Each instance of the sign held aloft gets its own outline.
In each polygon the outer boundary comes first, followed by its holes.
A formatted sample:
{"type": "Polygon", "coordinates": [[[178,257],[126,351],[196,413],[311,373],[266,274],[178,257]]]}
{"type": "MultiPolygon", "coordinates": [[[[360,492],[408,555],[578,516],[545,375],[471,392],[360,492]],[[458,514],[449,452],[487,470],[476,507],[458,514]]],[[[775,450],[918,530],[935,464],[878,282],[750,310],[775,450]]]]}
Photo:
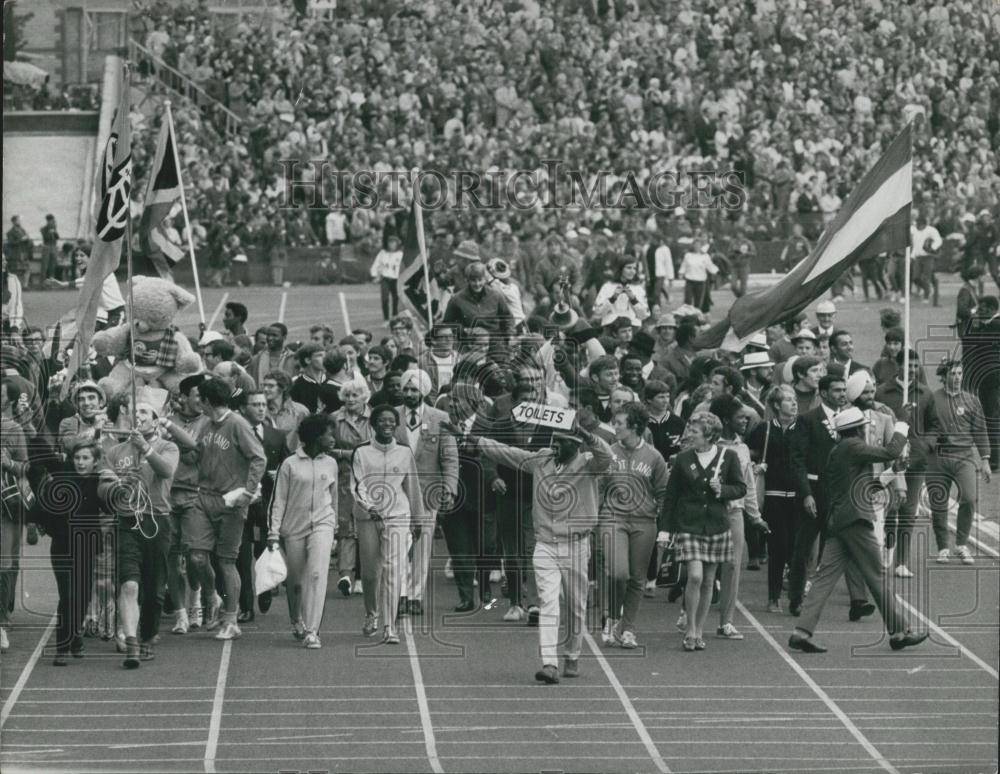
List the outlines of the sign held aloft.
{"type": "Polygon", "coordinates": [[[531,423],[562,430],[572,430],[576,416],[576,411],[568,408],[526,402],[518,405],[512,409],[513,418],[520,422],[531,423]]]}

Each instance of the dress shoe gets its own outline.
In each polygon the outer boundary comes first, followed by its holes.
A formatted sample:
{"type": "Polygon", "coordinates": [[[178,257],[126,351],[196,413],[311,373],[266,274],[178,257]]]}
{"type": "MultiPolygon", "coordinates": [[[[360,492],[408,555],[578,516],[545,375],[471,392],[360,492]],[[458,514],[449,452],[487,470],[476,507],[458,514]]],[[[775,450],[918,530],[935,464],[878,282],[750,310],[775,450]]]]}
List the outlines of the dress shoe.
{"type": "Polygon", "coordinates": [[[556,666],[552,665],[546,665],[536,672],[535,677],[536,680],[547,684],[558,684],[560,680],[556,666]]]}
{"type": "Polygon", "coordinates": [[[929,632],[915,633],[907,631],[903,636],[899,637],[890,638],[890,647],[894,650],[901,650],[907,647],[911,647],[919,644],[928,638],[929,632]]]}
{"type": "Polygon", "coordinates": [[[73,658],[83,658],[85,649],[83,640],[80,635],[74,635],[71,641],[70,648],[70,652],[73,658]]]}
{"type": "Polygon", "coordinates": [[[338,589],[344,597],[349,597],[351,593],[351,581],[349,577],[345,576],[339,579],[338,584],[338,589]]]}
{"type": "Polygon", "coordinates": [[[475,611],[477,607],[476,603],[472,601],[463,601],[453,609],[457,613],[466,613],[475,611]]]}
{"type": "Polygon", "coordinates": [[[243,611],[238,614],[237,619],[237,623],[246,623],[254,621],[255,615],[253,611],[243,611]]]}
{"type": "Polygon", "coordinates": [[[812,639],[794,635],[792,635],[789,640],[788,645],[790,649],[797,650],[806,653],[823,653],[827,652],[827,648],[812,641],[812,639]]]}
{"type": "Polygon", "coordinates": [[[527,609],[527,625],[531,627],[536,627],[539,625],[540,609],[537,605],[529,605],[527,609]]]}
{"type": "Polygon", "coordinates": [[[789,612],[791,616],[796,617],[800,617],[802,610],[802,602],[796,603],[789,603],[789,612]]]}
{"type": "Polygon", "coordinates": [[[864,617],[870,616],[875,612],[876,608],[874,604],[869,602],[864,602],[852,601],[849,610],[849,620],[854,623],[864,617]]]}
{"type": "Polygon", "coordinates": [[[273,596],[271,590],[258,595],[257,600],[259,609],[262,614],[267,613],[270,608],[273,596]]]}
{"type": "Polygon", "coordinates": [[[57,652],[53,659],[53,666],[63,667],[68,665],[68,654],[64,652],[57,652]]]}
{"type": "Polygon", "coordinates": [[[423,609],[421,600],[415,599],[409,601],[409,616],[423,616],[423,609]]]}
{"type": "Polygon", "coordinates": [[[135,669],[139,667],[140,659],[140,645],[137,638],[133,637],[129,637],[125,639],[126,657],[123,662],[124,669],[135,669]]]}

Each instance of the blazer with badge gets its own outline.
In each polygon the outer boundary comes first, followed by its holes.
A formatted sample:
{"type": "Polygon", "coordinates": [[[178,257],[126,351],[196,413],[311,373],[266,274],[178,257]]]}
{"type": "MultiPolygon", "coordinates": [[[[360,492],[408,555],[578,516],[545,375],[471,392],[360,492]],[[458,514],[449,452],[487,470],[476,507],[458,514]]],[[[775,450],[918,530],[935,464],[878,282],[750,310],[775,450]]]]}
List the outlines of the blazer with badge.
{"type": "Polygon", "coordinates": [[[253,525],[267,528],[267,520],[275,486],[275,475],[281,464],[291,453],[287,444],[287,433],[262,423],[259,427],[263,430],[262,444],[266,461],[265,473],[261,482],[261,498],[249,505],[247,520],[253,525]]]}
{"type": "MultiPolygon", "coordinates": [[[[456,441],[452,435],[442,430],[441,424],[448,421],[448,415],[443,411],[425,405],[421,407],[421,422],[419,439],[412,450],[416,463],[421,493],[424,499],[424,511],[427,518],[443,508],[441,498],[445,492],[456,495],[458,491],[459,462],[456,441]]],[[[402,445],[410,446],[407,427],[410,409],[404,406],[399,408],[401,421],[396,431],[396,441],[402,445]]]]}
{"type": "Polygon", "coordinates": [[[689,448],[678,453],[674,466],[670,470],[659,526],[660,530],[706,536],[723,533],[730,529],[728,517],[728,502],[742,498],[746,495],[746,485],[743,479],[740,460],[734,450],[717,446],[715,453],[707,466],[702,467],[696,452],[689,448]],[[710,481],[717,476],[721,484],[721,491],[718,496],[710,489],[710,481]]]}
{"type": "Polygon", "coordinates": [[[804,454],[802,462],[806,470],[810,488],[814,497],[821,498],[826,502],[828,495],[828,477],[826,473],[826,466],[829,455],[839,438],[828,417],[825,409],[822,405],[798,417],[807,441],[805,445],[793,448],[793,453],[804,454]]]}
{"type": "Polygon", "coordinates": [[[866,521],[875,524],[877,516],[873,505],[879,498],[872,496],[882,488],[872,466],[877,465],[884,466],[901,456],[906,443],[906,436],[894,431],[888,443],[884,445],[868,445],[861,437],[852,437],[841,440],[832,450],[827,464],[828,488],[831,498],[830,516],[828,523],[828,532],[834,533],[850,526],[858,521],[866,521]]]}

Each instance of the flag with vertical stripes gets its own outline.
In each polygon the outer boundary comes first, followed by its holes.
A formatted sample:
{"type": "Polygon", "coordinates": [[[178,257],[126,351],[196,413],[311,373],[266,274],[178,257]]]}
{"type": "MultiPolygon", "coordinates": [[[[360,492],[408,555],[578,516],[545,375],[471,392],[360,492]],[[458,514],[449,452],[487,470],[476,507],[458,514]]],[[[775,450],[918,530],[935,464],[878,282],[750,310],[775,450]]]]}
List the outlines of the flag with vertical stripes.
{"type": "Polygon", "coordinates": [[[863,259],[907,247],[910,239],[910,213],[912,201],[912,161],[911,130],[908,124],[893,141],[879,160],[853,190],[836,217],[824,231],[814,249],[779,282],[766,290],[743,296],[732,305],[727,317],[700,335],[695,342],[700,349],[721,347],[724,341],[742,341],[754,333],[800,312],[825,293],[842,274],[863,259]]]}
{"type": "Polygon", "coordinates": [[[162,123],[153,164],[148,178],[139,228],[140,246],[143,253],[161,277],[172,280],[172,268],[184,255],[182,248],[169,239],[163,224],[181,198],[181,176],[177,164],[172,124],[165,116],[162,123]]]}
{"type": "Polygon", "coordinates": [[[397,282],[397,291],[403,307],[410,312],[416,326],[425,331],[432,317],[428,278],[427,254],[423,228],[423,217],[418,192],[414,191],[411,211],[402,245],[403,255],[397,282]]]}
{"type": "Polygon", "coordinates": [[[132,178],[132,153],[129,116],[129,88],[123,73],[120,80],[121,86],[120,102],[113,117],[110,133],[95,178],[97,211],[95,215],[95,239],[80,292],[75,315],[77,330],[60,399],[66,399],[72,380],[81,365],[87,361],[104,282],[119,266],[123,243],[128,227],[132,178]]]}

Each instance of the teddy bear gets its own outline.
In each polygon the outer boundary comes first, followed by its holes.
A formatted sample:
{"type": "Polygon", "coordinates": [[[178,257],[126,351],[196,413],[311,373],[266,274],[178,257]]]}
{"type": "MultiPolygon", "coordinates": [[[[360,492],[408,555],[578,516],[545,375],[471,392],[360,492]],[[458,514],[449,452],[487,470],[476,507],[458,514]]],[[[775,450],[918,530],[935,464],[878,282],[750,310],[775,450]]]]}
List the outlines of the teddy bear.
{"type": "Polygon", "coordinates": [[[109,401],[123,394],[130,389],[131,375],[135,374],[137,385],[157,386],[173,391],[184,377],[202,371],[201,358],[194,352],[188,339],[172,325],[176,314],[195,300],[191,294],[168,279],[140,276],[133,277],[132,289],[134,312],[134,324],[127,323],[95,333],[92,340],[93,349],[100,356],[114,356],[116,360],[112,371],[99,382],[109,401]],[[129,333],[134,334],[135,365],[130,360],[129,333]]]}

